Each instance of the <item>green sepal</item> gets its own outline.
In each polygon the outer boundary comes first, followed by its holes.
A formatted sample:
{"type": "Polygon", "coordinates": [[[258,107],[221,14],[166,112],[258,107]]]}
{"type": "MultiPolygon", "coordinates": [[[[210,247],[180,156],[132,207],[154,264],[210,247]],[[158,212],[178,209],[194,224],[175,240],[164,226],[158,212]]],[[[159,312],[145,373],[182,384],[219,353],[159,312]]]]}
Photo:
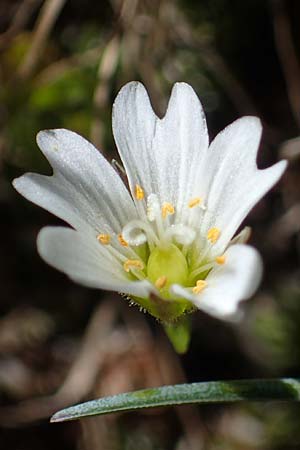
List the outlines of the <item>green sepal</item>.
{"type": "Polygon", "coordinates": [[[150,314],[156,318],[164,324],[169,323],[177,322],[185,313],[193,310],[194,306],[188,300],[182,299],[167,299],[156,295],[151,293],[149,298],[132,297],[131,300],[146,310],[150,314]]]}

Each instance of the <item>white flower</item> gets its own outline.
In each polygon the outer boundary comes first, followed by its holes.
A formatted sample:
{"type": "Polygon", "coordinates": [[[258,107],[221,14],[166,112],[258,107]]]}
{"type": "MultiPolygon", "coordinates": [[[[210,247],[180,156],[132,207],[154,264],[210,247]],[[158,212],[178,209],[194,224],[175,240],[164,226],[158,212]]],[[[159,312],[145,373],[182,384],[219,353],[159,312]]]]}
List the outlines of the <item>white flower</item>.
{"type": "Polygon", "coordinates": [[[68,223],[73,228],[59,227],[45,227],[38,236],[38,251],[47,262],[65,273],[73,280],[90,287],[118,291],[127,295],[153,315],[166,322],[172,321],[184,313],[197,307],[217,317],[226,318],[237,312],[239,301],[251,297],[260,282],[262,271],[261,258],[255,249],[242,243],[245,232],[232,242],[234,234],[250,210],[277,181],[285,170],[286,162],[282,161],[265,170],[257,170],[256,157],[261,135],[261,123],[256,117],[244,117],[231,124],[208,145],[208,135],[204,114],[200,103],[192,88],[184,83],[175,83],[165,117],[161,120],[154,114],[146,91],[141,83],[133,82],[122,88],[113,106],[113,133],[128,179],[130,192],[114,169],[92,145],[73,132],[61,129],[39,132],[37,139],[38,145],[53,167],[54,174],[50,177],[36,174],[26,174],[14,181],[14,186],[24,197],[48,210],[68,223]]]}

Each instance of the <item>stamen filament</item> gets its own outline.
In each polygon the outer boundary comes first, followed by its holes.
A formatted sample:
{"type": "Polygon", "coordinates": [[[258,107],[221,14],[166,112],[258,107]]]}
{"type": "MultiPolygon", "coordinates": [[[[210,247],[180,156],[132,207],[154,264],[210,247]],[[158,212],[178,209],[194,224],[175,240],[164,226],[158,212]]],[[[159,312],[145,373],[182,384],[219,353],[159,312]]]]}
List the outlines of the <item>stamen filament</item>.
{"type": "Polygon", "coordinates": [[[200,266],[202,262],[207,256],[211,248],[211,244],[210,246],[206,239],[202,240],[198,240],[196,243],[196,245],[194,250],[194,254],[196,258],[194,262],[193,261],[193,266],[199,267],[200,266]],[[198,255],[198,256],[195,255],[199,254],[198,255]],[[202,247],[201,245],[202,243],[202,247]]]}
{"type": "Polygon", "coordinates": [[[159,239],[163,238],[164,230],[164,226],[161,213],[159,202],[158,198],[156,194],[151,194],[148,196],[147,203],[147,217],[150,222],[154,222],[156,224],[157,232],[159,239]]]}
{"type": "Polygon", "coordinates": [[[127,259],[125,255],[124,255],[116,249],[111,245],[106,249],[109,251],[110,255],[111,254],[120,261],[123,262],[127,259]]]}
{"type": "Polygon", "coordinates": [[[131,272],[135,277],[136,278],[141,281],[144,280],[145,280],[145,275],[143,271],[138,269],[133,268],[132,267],[131,272]]]}
{"type": "Polygon", "coordinates": [[[106,245],[101,248],[106,251],[107,255],[110,259],[113,258],[119,262],[125,263],[124,262],[129,258],[127,257],[132,257],[132,259],[134,259],[138,258],[138,256],[133,249],[128,246],[129,247],[123,247],[125,252],[125,254],[121,252],[120,251],[119,246],[116,241],[114,242],[111,240],[109,245],[106,245]],[[114,248],[116,244],[117,248],[114,248]]]}
{"type": "Polygon", "coordinates": [[[204,247],[199,252],[198,257],[194,263],[193,265],[199,266],[201,263],[206,257],[210,251],[211,250],[211,246],[215,244],[219,238],[221,234],[221,230],[217,227],[213,227],[208,230],[206,237],[208,241],[204,242],[204,247]]]}
{"type": "Polygon", "coordinates": [[[213,262],[211,262],[199,267],[191,272],[189,278],[191,279],[195,279],[197,275],[202,274],[200,273],[206,272],[214,267],[215,263],[213,262]]]}

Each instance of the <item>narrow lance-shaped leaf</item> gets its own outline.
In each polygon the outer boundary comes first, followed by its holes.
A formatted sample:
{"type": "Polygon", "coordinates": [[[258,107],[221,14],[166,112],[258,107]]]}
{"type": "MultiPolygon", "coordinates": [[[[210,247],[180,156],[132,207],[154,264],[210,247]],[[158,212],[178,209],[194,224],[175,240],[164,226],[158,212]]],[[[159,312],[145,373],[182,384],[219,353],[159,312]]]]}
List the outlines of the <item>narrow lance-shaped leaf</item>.
{"type": "Polygon", "coordinates": [[[53,422],[59,422],[76,419],[88,416],[107,414],[113,412],[128,411],[137,409],[146,408],[196,403],[217,403],[247,401],[300,401],[300,379],[258,379],[252,380],[217,381],[174,385],[142,390],[126,393],[91,401],[67,408],[56,413],[51,420],[53,422]]]}

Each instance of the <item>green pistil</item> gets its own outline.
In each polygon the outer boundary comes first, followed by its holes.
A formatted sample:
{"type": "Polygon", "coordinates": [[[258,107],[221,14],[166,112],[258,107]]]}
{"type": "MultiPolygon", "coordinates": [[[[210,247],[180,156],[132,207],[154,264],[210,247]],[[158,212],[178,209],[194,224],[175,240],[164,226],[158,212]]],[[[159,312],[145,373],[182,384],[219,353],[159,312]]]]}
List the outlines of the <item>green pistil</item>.
{"type": "MultiPolygon", "coordinates": [[[[166,324],[178,324],[178,319],[194,309],[194,305],[189,301],[183,298],[173,297],[169,290],[171,285],[176,284],[189,288],[194,286],[199,277],[192,280],[190,278],[190,269],[186,258],[179,248],[172,243],[167,246],[156,247],[150,254],[145,269],[146,277],[159,290],[159,295],[150,294],[149,298],[141,298],[133,297],[133,300],[137,302],[140,306],[144,308],[152,315],[166,324]]],[[[205,279],[208,271],[200,274],[205,279]]]]}
{"type": "Polygon", "coordinates": [[[165,248],[157,247],[150,254],[147,265],[147,278],[154,284],[162,277],[166,277],[166,281],[164,285],[160,290],[162,296],[169,299],[170,298],[169,289],[170,285],[175,284],[179,284],[183,286],[187,286],[189,273],[187,261],[185,257],[175,244],[171,244],[165,248]]]}

